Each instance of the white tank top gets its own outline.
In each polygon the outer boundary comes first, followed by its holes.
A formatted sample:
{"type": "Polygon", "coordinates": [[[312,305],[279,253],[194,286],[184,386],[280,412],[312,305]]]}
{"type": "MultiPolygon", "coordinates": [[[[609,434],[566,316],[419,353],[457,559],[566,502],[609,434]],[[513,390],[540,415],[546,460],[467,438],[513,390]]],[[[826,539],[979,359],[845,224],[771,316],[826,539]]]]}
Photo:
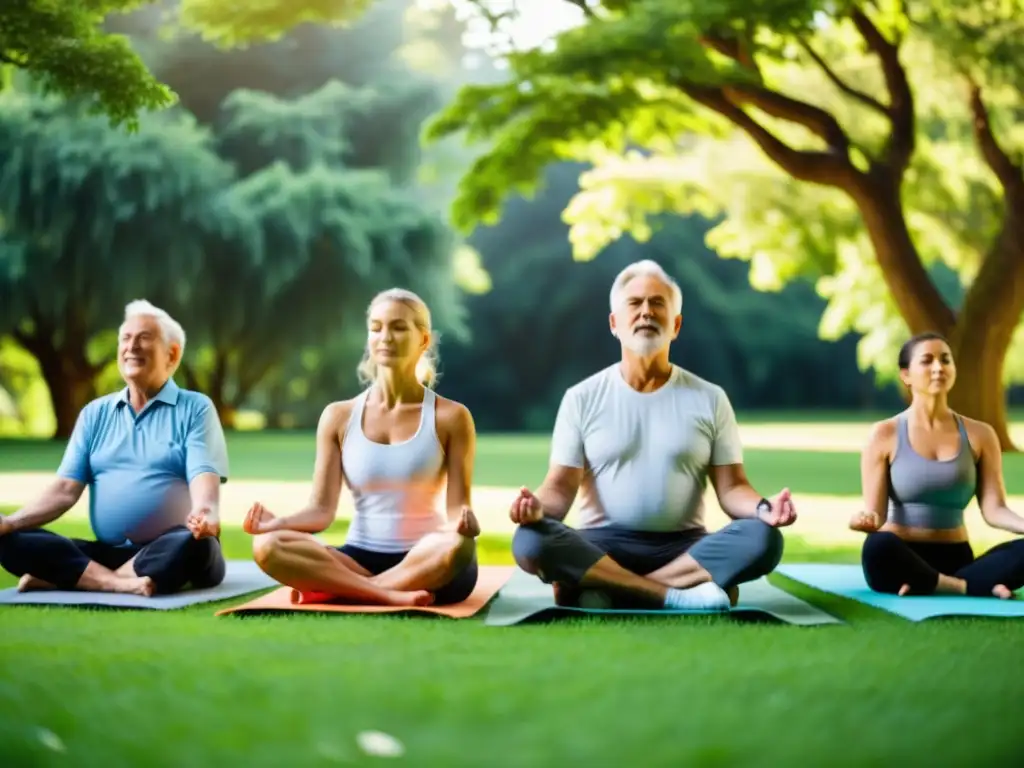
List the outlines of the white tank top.
{"type": "Polygon", "coordinates": [[[445,515],[439,503],[441,472],[444,466],[444,451],[435,431],[436,394],[425,387],[419,427],[409,440],[389,445],[373,442],[366,437],[362,427],[365,404],[370,390],[363,392],[356,400],[342,444],[342,461],[345,479],[353,495],[355,512],[346,539],[347,543],[368,550],[391,553],[405,553],[424,536],[439,529],[445,523],[445,515]]]}

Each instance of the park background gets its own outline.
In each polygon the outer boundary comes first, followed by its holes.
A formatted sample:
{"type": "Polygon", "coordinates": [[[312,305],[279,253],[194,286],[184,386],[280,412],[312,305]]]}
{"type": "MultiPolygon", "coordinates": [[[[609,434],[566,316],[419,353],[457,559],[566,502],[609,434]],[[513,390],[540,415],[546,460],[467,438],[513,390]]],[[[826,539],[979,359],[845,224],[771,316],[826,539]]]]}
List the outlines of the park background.
{"type": "MultiPolygon", "coordinates": [[[[470,407],[480,434],[474,488],[486,562],[508,562],[508,502],[520,485],[536,486],[545,473],[550,430],[564,389],[617,359],[619,345],[607,330],[608,292],[616,272],[635,259],[653,258],[682,284],[684,325],[671,360],[725,388],[737,410],[750,478],[766,496],[791,487],[801,519],[787,534],[787,560],[856,560],[860,536],[845,527],[859,506],[859,452],[871,423],[906,407],[894,365],[899,345],[912,331],[936,329],[949,334],[962,369],[954,407],[992,422],[1001,433],[1011,507],[1024,510],[1024,325],[1024,184],[1020,171],[1024,14],[1019,3],[986,5],[977,17],[946,4],[855,3],[697,4],[652,0],[582,4],[599,16],[606,7],[631,22],[601,26],[574,2],[277,2],[266,0],[226,13],[209,0],[93,4],[137,9],[103,18],[100,30],[124,37],[124,47],[94,44],[92,10],[57,11],[36,0],[23,0],[0,16],[0,435],[0,512],[26,503],[51,479],[77,414],[89,399],[121,387],[114,360],[117,328],[127,301],[146,297],[181,320],[189,339],[178,382],[212,397],[228,434],[232,476],[224,490],[225,547],[245,558],[249,544],[236,526],[253,500],[283,514],[303,504],[310,486],[316,421],[325,404],[357,394],[367,301],[378,291],[399,284],[424,296],[441,336],[439,392],[470,407]],[[46,31],[84,35],[75,54],[46,31]],[[513,13],[492,28],[479,9],[513,13]],[[749,66],[756,39],[756,79],[736,74],[749,66]],[[145,67],[113,66],[137,55],[145,67]]],[[[754,681],[734,670],[696,683],[727,708],[729,679],[772,712],[845,691],[773,752],[780,761],[827,746],[813,730],[837,737],[876,713],[858,699],[865,687],[900,675],[905,741],[879,732],[858,743],[855,759],[921,753],[946,723],[973,718],[977,754],[1008,755],[995,706],[1020,694],[998,665],[1020,630],[960,626],[916,633],[865,613],[871,632],[837,646],[839,655],[901,645],[920,657],[913,669],[883,662],[872,676],[830,667],[826,682],[797,679],[797,666],[835,661],[804,636],[757,635],[776,650],[754,681]],[[948,681],[992,694],[937,714],[927,664],[952,666],[950,647],[991,651],[948,681]],[[793,687],[779,700],[772,679],[793,687]]],[[[595,743],[544,728],[524,736],[529,754],[598,761],[643,746],[642,734],[659,734],[655,754],[670,755],[657,717],[645,728],[597,696],[589,712],[618,736],[595,743]]],[[[61,657],[31,652],[0,698],[11,719],[0,730],[27,758],[43,759],[18,724],[54,717],[60,697],[28,679],[61,657]]],[[[758,751],[759,726],[739,738],[707,713],[686,728],[693,743],[677,747],[699,763],[738,764],[758,751]]],[[[22,612],[7,627],[11,650],[33,647],[40,633],[64,633],[56,649],[96,635],[95,622],[22,612]]],[[[155,646],[183,658],[198,651],[207,620],[198,614],[171,627],[155,646]]],[[[445,733],[477,716],[500,724],[501,707],[480,714],[484,684],[432,721],[445,733]]],[[[468,640],[508,664],[509,712],[531,699],[513,652],[471,633],[468,640]]],[[[430,737],[409,702],[397,718],[429,757],[457,764],[461,753],[430,737]]],[[[609,658],[636,642],[658,656],[647,628],[620,628],[587,641],[609,658]]],[[[746,652],[720,628],[695,627],[682,635],[726,666],[725,651],[746,652]]],[[[243,738],[229,727],[220,739],[200,739],[184,752],[197,764],[240,748],[243,738]]],[[[402,656],[379,624],[365,624],[345,640],[354,648],[381,641],[380,659],[402,656]]],[[[985,526],[973,504],[967,520],[977,550],[1009,537],[985,526]]],[[[445,630],[400,631],[441,654],[454,642],[445,630]]],[[[111,757],[98,735],[66,721],[85,753],[111,757]]],[[[84,536],[87,497],[54,528],[84,536]]],[[[567,707],[591,684],[565,667],[567,707]]],[[[341,542],[350,508],[347,492],[329,539],[341,542]]],[[[432,702],[430,680],[414,675],[409,694],[432,702]]],[[[353,688],[369,691],[375,678],[346,665],[353,688]]],[[[121,616],[122,626],[155,639],[153,625],[121,616]]],[[[269,734],[263,760],[283,759],[285,747],[269,734]]],[[[335,762],[336,753],[309,742],[309,760],[335,762]]],[[[956,764],[959,747],[933,753],[931,765],[956,764]]],[[[310,637],[338,639],[328,625],[310,624],[310,637]]],[[[709,492],[709,526],[725,522],[709,492]]],[[[370,710],[385,712],[387,701],[365,692],[370,710]]],[[[280,651],[287,632],[265,628],[280,651]]],[[[641,677],[658,689],[653,661],[641,677]]],[[[526,643],[541,654],[545,640],[533,634],[526,643]]],[[[215,698],[235,701],[231,681],[215,698]]],[[[271,689],[249,694],[270,703],[271,689]]]]}

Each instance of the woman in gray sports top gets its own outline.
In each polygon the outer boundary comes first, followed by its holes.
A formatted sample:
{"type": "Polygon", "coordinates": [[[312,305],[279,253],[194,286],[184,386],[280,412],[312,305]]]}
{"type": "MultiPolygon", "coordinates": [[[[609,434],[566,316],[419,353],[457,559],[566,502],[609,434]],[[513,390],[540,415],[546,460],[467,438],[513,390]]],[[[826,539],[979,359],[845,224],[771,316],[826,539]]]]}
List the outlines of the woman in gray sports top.
{"type": "Polygon", "coordinates": [[[1008,540],[975,559],[962,516],[972,497],[977,497],[983,518],[991,527],[1024,534],[1024,520],[1007,507],[1002,471],[1001,445],[991,425],[955,414],[948,405],[948,395],[955,382],[956,370],[949,344],[939,334],[927,333],[912,337],[899,352],[900,377],[913,397],[908,410],[874,425],[862,456],[862,487],[865,509],[851,520],[850,527],[868,534],[862,550],[862,564],[868,585],[875,591],[902,595],[953,594],[1009,598],[1024,585],[1024,539],[1008,540]]]}

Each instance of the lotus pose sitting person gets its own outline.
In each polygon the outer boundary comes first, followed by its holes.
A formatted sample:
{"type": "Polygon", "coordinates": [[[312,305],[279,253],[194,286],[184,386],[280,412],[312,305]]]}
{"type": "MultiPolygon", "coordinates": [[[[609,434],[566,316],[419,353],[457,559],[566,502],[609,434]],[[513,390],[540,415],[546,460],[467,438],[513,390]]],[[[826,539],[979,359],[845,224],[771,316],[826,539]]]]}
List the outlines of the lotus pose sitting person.
{"type": "Polygon", "coordinates": [[[733,409],[724,390],[669,362],[669,347],[680,331],[682,296],[678,285],[654,262],[645,260],[624,268],[611,288],[611,330],[621,343],[621,360],[570,388],[563,397],[554,425],[549,472],[536,494],[523,487],[511,506],[510,517],[518,526],[512,542],[516,564],[554,586],[558,603],[601,601],[621,604],[636,603],[676,609],[727,610],[737,596],[736,586],[771,572],[782,558],[783,538],[778,528],[794,522],[796,514],[788,488],[769,502],[751,488],[744,471],[741,445],[733,409]],[[733,521],[710,535],[703,523],[703,495],[709,475],[720,504],[733,521]],[[570,529],[562,521],[582,488],[580,529],[570,529]]]}
{"type": "Polygon", "coordinates": [[[862,487],[865,510],[851,518],[850,527],[868,534],[862,549],[862,565],[867,583],[874,591],[904,595],[952,594],[1006,598],[1024,585],[1024,538],[1001,543],[976,559],[964,523],[963,510],[976,495],[983,518],[991,527],[1024,534],[1024,520],[1007,507],[1000,442],[991,425],[955,414],[946,402],[956,378],[956,368],[948,342],[939,334],[927,333],[912,337],[900,350],[898,362],[902,381],[909,389],[913,400],[906,411],[874,425],[862,455],[862,487]]]}
{"type": "Polygon", "coordinates": [[[430,388],[436,376],[430,312],[419,296],[401,289],[391,289],[375,296],[368,309],[368,346],[358,374],[370,386],[356,398],[327,406],[319,422],[312,494],[305,508],[289,516],[276,517],[258,503],[251,509],[243,527],[254,536],[254,559],[269,576],[294,589],[292,599],[297,602],[323,602],[337,599],[345,602],[409,606],[463,602],[473,591],[477,578],[475,537],[481,532],[470,506],[476,430],[469,411],[462,405],[439,396],[430,388]],[[343,481],[351,487],[355,509],[345,544],[336,550],[313,537],[334,522],[343,481]],[[447,517],[439,497],[447,486],[447,517]]]}
{"type": "Polygon", "coordinates": [[[128,303],[119,336],[117,363],[127,388],[88,403],[80,413],[54,482],[34,501],[0,522],[0,566],[20,578],[19,589],[55,589],[133,593],[147,596],[179,591],[187,585],[197,588],[215,587],[224,579],[226,566],[219,543],[219,491],[229,472],[224,434],[215,409],[208,396],[179,388],[171,378],[181,360],[186,338],[181,326],[164,311],[144,300],[128,303]],[[40,528],[58,519],[76,504],[86,486],[90,487],[89,519],[96,541],[70,539],[40,528]]]}

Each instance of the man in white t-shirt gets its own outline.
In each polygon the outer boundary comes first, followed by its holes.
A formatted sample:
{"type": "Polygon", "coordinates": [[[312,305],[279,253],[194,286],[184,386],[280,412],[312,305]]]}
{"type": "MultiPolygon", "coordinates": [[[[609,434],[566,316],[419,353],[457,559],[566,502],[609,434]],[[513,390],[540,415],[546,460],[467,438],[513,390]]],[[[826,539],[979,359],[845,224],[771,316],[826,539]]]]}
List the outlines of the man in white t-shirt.
{"type": "Polygon", "coordinates": [[[737,586],[772,572],[782,558],[783,538],[778,528],[792,524],[797,517],[788,488],[769,501],[751,487],[742,464],[742,450],[734,411],[723,389],[669,362],[669,348],[682,326],[680,287],[656,262],[645,260],[628,266],[616,277],[610,294],[610,329],[622,344],[622,360],[568,389],[556,416],[548,475],[535,494],[523,487],[511,506],[510,517],[518,526],[512,544],[517,565],[554,586],[560,603],[635,600],[667,608],[726,611],[737,599],[737,586]],[[703,492],[710,477],[721,507],[734,520],[712,534],[704,528],[703,492]],[[572,529],[562,522],[581,491],[580,528],[572,529]]]}

